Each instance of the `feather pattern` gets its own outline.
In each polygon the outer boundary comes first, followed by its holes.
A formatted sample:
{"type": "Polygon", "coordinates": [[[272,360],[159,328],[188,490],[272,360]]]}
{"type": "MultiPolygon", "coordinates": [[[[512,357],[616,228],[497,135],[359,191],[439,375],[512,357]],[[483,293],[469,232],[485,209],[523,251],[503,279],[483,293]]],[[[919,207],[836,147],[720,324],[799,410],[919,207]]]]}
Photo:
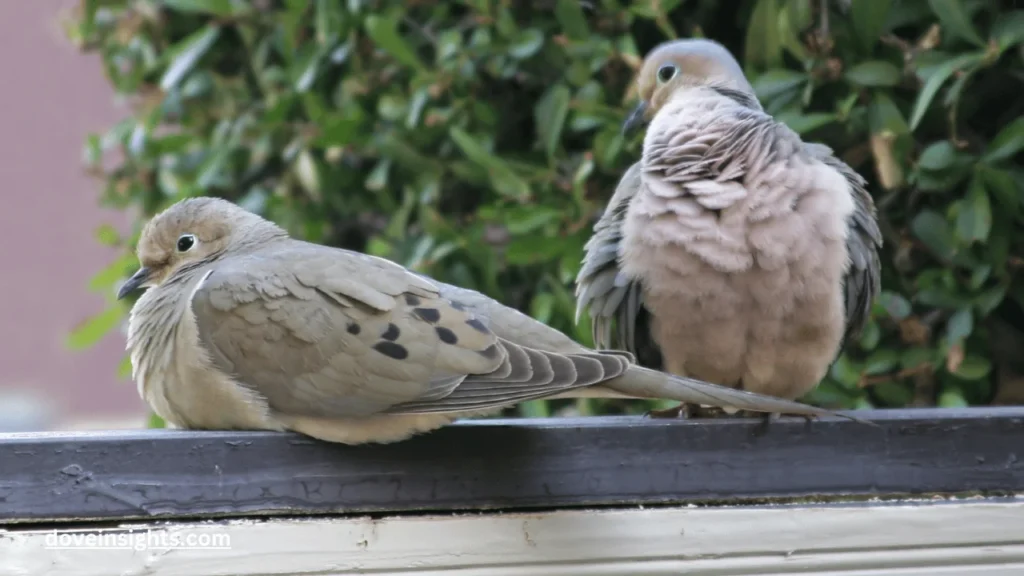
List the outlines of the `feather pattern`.
{"type": "Polygon", "coordinates": [[[681,89],[653,118],[645,139],[642,159],[627,171],[586,246],[584,262],[577,279],[577,316],[589,311],[597,348],[620,348],[637,354],[639,363],[724,384],[793,399],[818,383],[845,340],[863,327],[879,287],[878,251],[882,242],[865,181],[823,145],[802,143],[798,135],[747,100],[717,86],[681,89]]]}

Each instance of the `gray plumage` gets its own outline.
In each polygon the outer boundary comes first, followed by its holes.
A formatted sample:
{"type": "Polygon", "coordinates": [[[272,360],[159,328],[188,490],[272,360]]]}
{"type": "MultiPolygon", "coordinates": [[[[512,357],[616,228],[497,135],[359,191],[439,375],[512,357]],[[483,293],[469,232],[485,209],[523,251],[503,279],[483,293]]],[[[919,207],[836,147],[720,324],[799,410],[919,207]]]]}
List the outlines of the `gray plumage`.
{"type": "Polygon", "coordinates": [[[724,47],[708,40],[684,40],[661,45],[647,57],[639,77],[642,104],[630,122],[650,120],[641,160],[627,170],[585,248],[585,258],[577,279],[577,319],[585,312],[592,316],[595,346],[599,349],[621,349],[635,354],[642,365],[725,385],[791,399],[806,393],[822,379],[846,339],[861,331],[879,289],[879,250],[882,240],[865,180],[821,144],[804,143],[796,133],[764,112],[736,62],[724,47]]]}
{"type": "Polygon", "coordinates": [[[221,199],[202,198],[182,201],[154,218],[144,229],[138,248],[142,269],[118,292],[121,297],[140,285],[149,287],[131,310],[128,339],[134,374],[140,393],[154,411],[173,425],[191,428],[293,430],[326,440],[351,444],[394,441],[447,424],[458,417],[491,413],[516,402],[551,397],[665,398],[756,410],[828,415],[829,411],[673,376],[636,366],[630,353],[587,349],[542,323],[481,294],[432,280],[384,259],[292,239],[278,226],[221,199]]]}

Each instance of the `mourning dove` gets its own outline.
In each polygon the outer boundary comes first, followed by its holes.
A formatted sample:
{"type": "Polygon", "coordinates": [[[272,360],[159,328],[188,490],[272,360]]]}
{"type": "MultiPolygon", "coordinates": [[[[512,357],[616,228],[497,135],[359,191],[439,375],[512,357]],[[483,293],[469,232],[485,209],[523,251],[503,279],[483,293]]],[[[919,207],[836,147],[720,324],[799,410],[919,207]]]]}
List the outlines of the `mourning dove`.
{"type": "Polygon", "coordinates": [[[712,385],[639,367],[627,352],[600,353],[577,344],[562,333],[474,291],[437,282],[384,259],[292,239],[282,228],[223,199],[197,198],[180,201],[152,219],[143,230],[136,250],[142,266],[118,292],[119,299],[138,287],[149,287],[131,309],[127,344],[140,394],[158,415],[171,424],[185,428],[291,430],[329,441],[351,444],[395,441],[442,426],[459,417],[492,413],[517,402],[539,398],[593,396],[670,399],[757,410],[815,414],[832,414],[814,407],[712,385]]]}
{"type": "Polygon", "coordinates": [[[735,58],[721,45],[709,40],[692,39],[661,44],[647,56],[638,76],[640,104],[627,121],[626,129],[648,123],[641,160],[627,170],[585,248],[584,262],[577,279],[577,322],[584,310],[592,317],[595,346],[599,349],[617,348],[634,353],[641,365],[736,388],[788,399],[800,397],[820,383],[847,338],[858,333],[868,318],[872,302],[879,289],[879,250],[882,240],[865,180],[823,145],[802,142],[796,133],[764,112],[735,58]]]}

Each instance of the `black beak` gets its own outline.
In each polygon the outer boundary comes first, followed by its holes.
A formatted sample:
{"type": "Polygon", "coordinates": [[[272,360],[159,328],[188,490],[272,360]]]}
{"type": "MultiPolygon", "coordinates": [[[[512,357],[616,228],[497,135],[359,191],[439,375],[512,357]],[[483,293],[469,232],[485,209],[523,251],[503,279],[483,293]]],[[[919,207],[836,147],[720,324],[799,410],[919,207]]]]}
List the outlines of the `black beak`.
{"type": "Polygon", "coordinates": [[[648,121],[646,117],[646,112],[648,108],[647,102],[641,101],[627,118],[623,125],[623,135],[628,136],[632,134],[638,129],[646,125],[648,121]]]}
{"type": "Polygon", "coordinates": [[[118,300],[122,299],[127,295],[137,289],[149,279],[151,274],[151,269],[144,267],[142,267],[126,281],[118,291],[116,296],[118,300]]]}

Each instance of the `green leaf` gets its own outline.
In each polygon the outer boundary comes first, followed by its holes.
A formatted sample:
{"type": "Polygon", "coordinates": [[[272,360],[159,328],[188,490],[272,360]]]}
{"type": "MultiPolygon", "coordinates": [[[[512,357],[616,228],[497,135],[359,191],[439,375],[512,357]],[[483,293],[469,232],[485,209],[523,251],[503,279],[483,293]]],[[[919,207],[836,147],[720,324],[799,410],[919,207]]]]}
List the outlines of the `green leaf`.
{"type": "Polygon", "coordinates": [[[987,376],[991,370],[991,363],[988,359],[976,355],[968,354],[953,373],[954,375],[967,380],[978,380],[987,376]]]}
{"type": "Polygon", "coordinates": [[[802,135],[829,124],[835,122],[839,119],[836,114],[820,113],[801,114],[799,113],[788,113],[784,112],[776,115],[776,119],[786,124],[789,128],[802,135]]]}
{"type": "Polygon", "coordinates": [[[779,32],[779,9],[778,0],[758,0],[747,25],[744,63],[761,69],[776,68],[782,68],[782,42],[779,32]]]}
{"type": "Polygon", "coordinates": [[[539,30],[532,28],[521,31],[514,42],[508,49],[508,54],[513,58],[523,60],[528,58],[538,53],[543,46],[545,39],[543,33],[539,30]]]}
{"type": "Polygon", "coordinates": [[[187,37],[169,50],[170,64],[160,80],[160,88],[166,92],[176,87],[183,78],[190,72],[199,60],[213,45],[220,36],[221,30],[219,26],[210,25],[203,28],[187,37]]]}
{"type": "Polygon", "coordinates": [[[914,106],[910,121],[910,129],[914,130],[920,122],[938,91],[945,82],[956,72],[984,60],[985,53],[972,53],[964,54],[946,61],[933,69],[922,87],[914,106]]]}
{"type": "Polygon", "coordinates": [[[504,209],[502,213],[505,226],[510,233],[516,235],[521,235],[533,232],[545,225],[556,221],[561,217],[561,213],[553,208],[541,206],[522,206],[504,209]]]}
{"type": "Polygon", "coordinates": [[[400,62],[417,70],[423,70],[424,66],[415,53],[408,45],[398,32],[398,17],[394,15],[383,16],[379,15],[371,15],[366,18],[364,26],[367,34],[376,45],[400,62]]]}
{"type": "Polygon", "coordinates": [[[872,386],[872,392],[882,400],[884,406],[893,407],[900,407],[905,406],[911,402],[913,398],[913,394],[909,387],[899,382],[890,381],[880,383],[872,386]]]}
{"type": "Polygon", "coordinates": [[[573,40],[585,40],[589,38],[591,34],[579,0],[557,0],[555,7],[555,15],[563,30],[568,37],[573,40]]]}
{"type": "Polygon", "coordinates": [[[872,320],[865,325],[858,338],[860,348],[868,351],[873,350],[877,347],[881,337],[881,330],[878,325],[878,323],[872,320]]]}
{"type": "Polygon", "coordinates": [[[75,327],[68,336],[66,343],[71,350],[82,350],[95,344],[105,335],[114,329],[123,318],[125,311],[118,303],[110,306],[103,311],[89,318],[75,327]]]}
{"type": "Polygon", "coordinates": [[[969,406],[969,404],[963,395],[963,393],[960,389],[952,387],[948,387],[939,394],[937,402],[937,406],[943,408],[964,408],[969,406]]]}
{"type": "Polygon", "coordinates": [[[960,205],[960,209],[957,219],[956,229],[958,238],[970,243],[987,241],[992,226],[992,211],[989,197],[980,177],[976,174],[972,180],[967,196],[960,205]]]}
{"type": "Polygon", "coordinates": [[[315,27],[318,44],[324,47],[334,43],[341,35],[344,18],[344,10],[341,4],[338,0],[316,0],[315,9],[315,27]]]}
{"type": "Polygon", "coordinates": [[[914,235],[924,243],[935,255],[944,260],[951,260],[956,253],[956,245],[953,233],[947,220],[936,212],[929,210],[923,210],[912,221],[911,228],[914,235]]]}
{"type": "Polygon", "coordinates": [[[872,97],[868,108],[870,129],[873,134],[878,134],[889,132],[897,136],[907,135],[911,131],[902,113],[889,96],[882,90],[872,91],[872,97]]]}
{"type": "Polygon", "coordinates": [[[554,296],[548,292],[540,292],[535,296],[531,302],[530,311],[530,316],[545,324],[550,322],[554,308],[555,302],[554,296]]]}
{"type": "Polygon", "coordinates": [[[901,367],[905,370],[911,370],[927,364],[933,364],[935,360],[935,353],[932,349],[920,347],[912,347],[903,351],[901,355],[901,367]]]}
{"type": "Polygon", "coordinates": [[[810,12],[808,2],[801,0],[785,0],[780,10],[778,28],[781,42],[785,49],[797,59],[801,61],[806,61],[810,59],[811,55],[801,39],[800,34],[810,23],[810,12]]]}
{"type": "Polygon", "coordinates": [[[862,375],[862,367],[853,361],[845,354],[841,354],[837,360],[831,366],[829,373],[833,379],[849,388],[853,388],[857,387],[862,375]]]}
{"type": "Polygon", "coordinates": [[[233,16],[234,12],[230,0],[160,0],[160,3],[170,8],[178,11],[185,12],[208,14],[223,17],[233,16]]]}
{"type": "Polygon", "coordinates": [[[515,265],[527,265],[553,261],[563,253],[564,246],[560,243],[540,234],[534,234],[515,237],[506,247],[505,255],[507,263],[515,265]]]}
{"type": "Polygon", "coordinates": [[[1024,148],[1024,116],[1020,116],[1010,123],[1001,129],[991,141],[983,158],[986,162],[993,163],[1008,159],[1014,156],[1024,148]]]}
{"type": "Polygon", "coordinates": [[[878,297],[878,302],[890,317],[896,320],[901,320],[909,316],[912,311],[911,303],[900,294],[889,291],[882,291],[878,297]]]}
{"type": "Polygon", "coordinates": [[[954,313],[946,323],[946,338],[950,344],[960,343],[973,333],[974,326],[974,321],[973,314],[970,308],[963,308],[954,313]]]}
{"type": "Polygon", "coordinates": [[[920,167],[928,170],[939,171],[949,167],[954,161],[956,157],[956,150],[952,144],[947,140],[943,140],[930,145],[924,150],[919,158],[918,163],[920,167]]]}
{"type": "Polygon", "coordinates": [[[890,349],[882,349],[874,352],[869,356],[865,363],[865,373],[869,375],[877,375],[887,373],[893,371],[899,362],[899,354],[896,350],[890,349]]]}
{"type": "Polygon", "coordinates": [[[535,106],[534,115],[538,137],[549,159],[553,158],[562,134],[568,112],[571,97],[569,88],[560,83],[553,85],[535,106]]]}
{"type": "Polygon", "coordinates": [[[97,292],[109,290],[118,282],[128,277],[138,266],[138,260],[134,254],[130,253],[123,255],[94,275],[90,280],[88,286],[88,290],[97,292]]]}
{"type": "Polygon", "coordinates": [[[530,188],[528,184],[516,175],[506,163],[489,152],[467,133],[456,127],[451,127],[449,131],[450,137],[470,161],[486,169],[491,183],[495,190],[501,194],[519,199],[527,199],[530,194],[530,188]]]}
{"type": "Polygon", "coordinates": [[[975,168],[980,175],[987,190],[991,193],[999,207],[1011,218],[1016,218],[1020,213],[1024,197],[1024,192],[1011,173],[1006,170],[992,168],[984,165],[980,165],[975,168]]]}
{"type": "Polygon", "coordinates": [[[122,242],[120,234],[114,227],[108,224],[101,224],[94,232],[97,239],[103,245],[112,247],[119,246],[122,242]]]}
{"type": "Polygon", "coordinates": [[[520,403],[517,407],[517,410],[522,418],[546,418],[551,416],[550,403],[546,400],[531,400],[520,403]]]}
{"type": "Polygon", "coordinates": [[[878,60],[860,62],[848,70],[845,75],[846,79],[855,84],[868,87],[877,87],[894,86],[900,83],[902,76],[902,71],[890,62],[878,60]]]}
{"type": "Polygon", "coordinates": [[[132,366],[130,354],[125,354],[119,364],[117,370],[117,377],[120,379],[130,379],[132,376],[132,366]]]}
{"type": "Polygon", "coordinates": [[[870,54],[874,46],[878,41],[885,27],[887,18],[893,3],[891,0],[856,0],[850,3],[850,18],[862,51],[866,54],[870,54]]]}
{"type": "Polygon", "coordinates": [[[985,42],[972,24],[970,16],[960,0],[927,0],[932,11],[939,20],[944,31],[970,42],[980,47],[985,47],[985,42]]]}
{"type": "Polygon", "coordinates": [[[354,142],[362,132],[363,117],[361,112],[354,114],[348,109],[318,120],[320,131],[312,142],[318,145],[326,147],[333,146],[343,146],[354,142]]]}
{"type": "Polygon", "coordinates": [[[1024,11],[1020,10],[1016,10],[1009,13],[1000,14],[993,24],[990,34],[997,44],[1001,52],[1011,47],[1024,41],[1024,11]]]}
{"type": "Polygon", "coordinates": [[[161,429],[166,428],[166,423],[161,417],[156,414],[151,412],[147,420],[147,428],[152,429],[161,429]]]}
{"type": "Polygon", "coordinates": [[[804,73],[783,69],[772,69],[758,76],[754,81],[752,85],[758,98],[764,101],[770,100],[784,93],[794,89],[802,85],[808,81],[808,76],[804,73]]]}

